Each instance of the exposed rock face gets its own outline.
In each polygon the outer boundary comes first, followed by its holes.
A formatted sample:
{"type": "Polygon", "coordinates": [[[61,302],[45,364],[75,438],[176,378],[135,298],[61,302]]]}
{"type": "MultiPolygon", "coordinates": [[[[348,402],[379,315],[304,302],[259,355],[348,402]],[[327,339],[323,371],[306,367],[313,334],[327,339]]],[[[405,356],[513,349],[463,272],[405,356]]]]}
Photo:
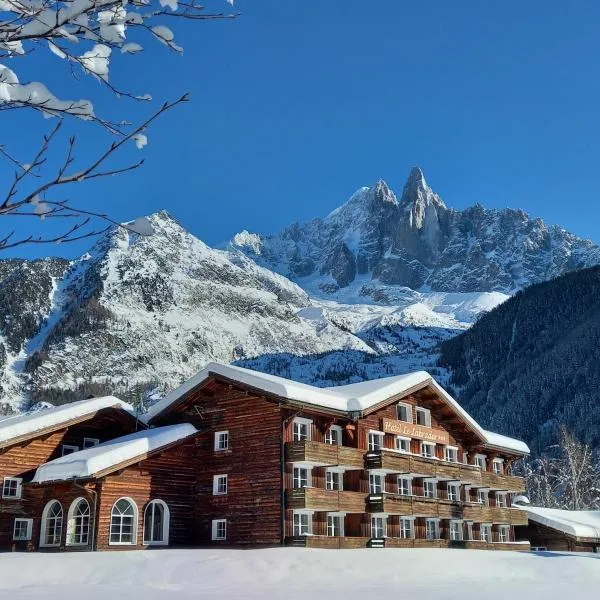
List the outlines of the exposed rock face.
{"type": "MultiPolygon", "coordinates": [[[[415,289],[442,291],[497,291],[512,293],[528,285],[555,277],[572,270],[600,263],[600,248],[558,227],[547,227],[541,219],[532,219],[521,210],[488,210],[479,205],[460,211],[448,208],[439,196],[430,189],[419,167],[410,172],[399,201],[384,181],[379,181],[373,188],[361,188],[348,201],[325,218],[291,226],[276,235],[262,237],[244,232],[232,239],[232,245],[241,249],[260,264],[290,277],[312,294],[343,294],[343,288],[362,286],[368,281],[371,289],[381,291],[381,286],[405,286],[415,289]]],[[[371,295],[365,287],[359,293],[371,295]]]]}

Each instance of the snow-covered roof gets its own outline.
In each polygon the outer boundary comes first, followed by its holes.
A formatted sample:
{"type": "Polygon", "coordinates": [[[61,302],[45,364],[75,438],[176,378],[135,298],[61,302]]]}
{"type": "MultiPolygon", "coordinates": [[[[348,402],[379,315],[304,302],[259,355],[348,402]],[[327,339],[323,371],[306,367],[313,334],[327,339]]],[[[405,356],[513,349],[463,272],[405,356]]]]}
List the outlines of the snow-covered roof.
{"type": "Polygon", "coordinates": [[[56,459],[42,465],[38,468],[32,482],[37,484],[51,481],[88,478],[129,461],[135,459],[196,434],[197,430],[192,424],[180,424],[144,430],[103,443],[95,447],[73,453],[56,459]]]}
{"type": "Polygon", "coordinates": [[[486,431],[461,407],[459,403],[438,384],[428,372],[420,371],[398,376],[383,378],[347,385],[323,388],[236,366],[210,362],[206,367],[151,407],[143,419],[148,423],[175,404],[187,393],[212,376],[216,375],[294,402],[343,412],[366,411],[395,396],[399,396],[428,385],[434,387],[447,403],[479,436],[488,445],[527,454],[529,450],[528,446],[522,441],[486,431]]]}
{"type": "Polygon", "coordinates": [[[88,415],[92,415],[100,410],[108,408],[120,408],[133,416],[134,410],[131,405],[113,396],[107,396],[84,400],[19,415],[0,420],[0,445],[4,445],[12,440],[35,435],[39,432],[51,430],[76,419],[83,419],[88,415]]]}
{"type": "Polygon", "coordinates": [[[574,511],[536,507],[525,505],[518,505],[522,510],[527,511],[530,520],[579,538],[593,538],[600,539],[600,511],[574,511]]]}

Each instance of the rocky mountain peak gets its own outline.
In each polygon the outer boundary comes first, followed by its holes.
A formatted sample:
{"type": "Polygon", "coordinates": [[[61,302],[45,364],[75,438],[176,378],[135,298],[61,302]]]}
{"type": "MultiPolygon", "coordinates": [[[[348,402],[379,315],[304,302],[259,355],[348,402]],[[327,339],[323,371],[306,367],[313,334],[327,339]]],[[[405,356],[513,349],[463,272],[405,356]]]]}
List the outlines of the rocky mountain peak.
{"type": "Polygon", "coordinates": [[[398,205],[398,201],[394,193],[383,179],[378,180],[373,189],[374,196],[376,201],[382,202],[386,202],[394,205],[398,205]]]}

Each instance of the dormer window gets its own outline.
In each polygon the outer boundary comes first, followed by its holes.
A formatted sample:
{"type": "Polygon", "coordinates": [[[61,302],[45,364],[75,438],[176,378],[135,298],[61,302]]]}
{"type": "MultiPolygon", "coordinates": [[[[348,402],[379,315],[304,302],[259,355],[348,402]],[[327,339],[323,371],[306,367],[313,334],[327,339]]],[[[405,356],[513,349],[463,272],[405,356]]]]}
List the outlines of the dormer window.
{"type": "Polygon", "coordinates": [[[325,435],[325,443],[332,445],[342,445],[342,428],[337,425],[332,425],[327,431],[325,435]]]}
{"type": "Polygon", "coordinates": [[[409,423],[413,423],[412,410],[412,406],[408,404],[402,403],[397,404],[397,414],[398,420],[409,423]]]}
{"type": "Polygon", "coordinates": [[[416,423],[421,426],[430,427],[431,425],[431,414],[429,410],[421,407],[416,407],[416,423]]]}
{"type": "Polygon", "coordinates": [[[304,418],[296,417],[293,422],[293,441],[310,441],[311,437],[312,420],[304,418]]]}

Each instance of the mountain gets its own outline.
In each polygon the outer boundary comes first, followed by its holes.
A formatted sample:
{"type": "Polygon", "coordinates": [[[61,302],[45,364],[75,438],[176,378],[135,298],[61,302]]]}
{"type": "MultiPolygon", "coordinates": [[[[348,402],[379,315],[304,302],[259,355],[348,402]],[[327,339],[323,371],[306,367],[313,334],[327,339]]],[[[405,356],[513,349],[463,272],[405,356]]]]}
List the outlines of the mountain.
{"type": "Polygon", "coordinates": [[[292,225],[276,235],[261,236],[244,231],[234,236],[229,245],[240,249],[258,263],[291,279],[313,295],[346,301],[367,301],[394,304],[405,286],[414,290],[453,292],[495,291],[510,294],[528,285],[553,278],[568,272],[600,263],[600,247],[555,226],[549,227],[540,219],[532,219],[523,211],[514,209],[490,210],[478,205],[459,211],[447,207],[439,196],[429,187],[421,170],[416,166],[410,173],[399,199],[383,180],[371,187],[360,189],[344,204],[322,219],[292,225]]]}
{"type": "Polygon", "coordinates": [[[538,451],[555,442],[558,428],[563,423],[593,447],[600,448],[600,273],[600,266],[567,274],[554,280],[529,287],[484,316],[468,331],[442,343],[440,364],[452,372],[451,383],[456,389],[463,405],[475,418],[492,429],[496,426],[528,441],[534,450],[538,451]]]}

